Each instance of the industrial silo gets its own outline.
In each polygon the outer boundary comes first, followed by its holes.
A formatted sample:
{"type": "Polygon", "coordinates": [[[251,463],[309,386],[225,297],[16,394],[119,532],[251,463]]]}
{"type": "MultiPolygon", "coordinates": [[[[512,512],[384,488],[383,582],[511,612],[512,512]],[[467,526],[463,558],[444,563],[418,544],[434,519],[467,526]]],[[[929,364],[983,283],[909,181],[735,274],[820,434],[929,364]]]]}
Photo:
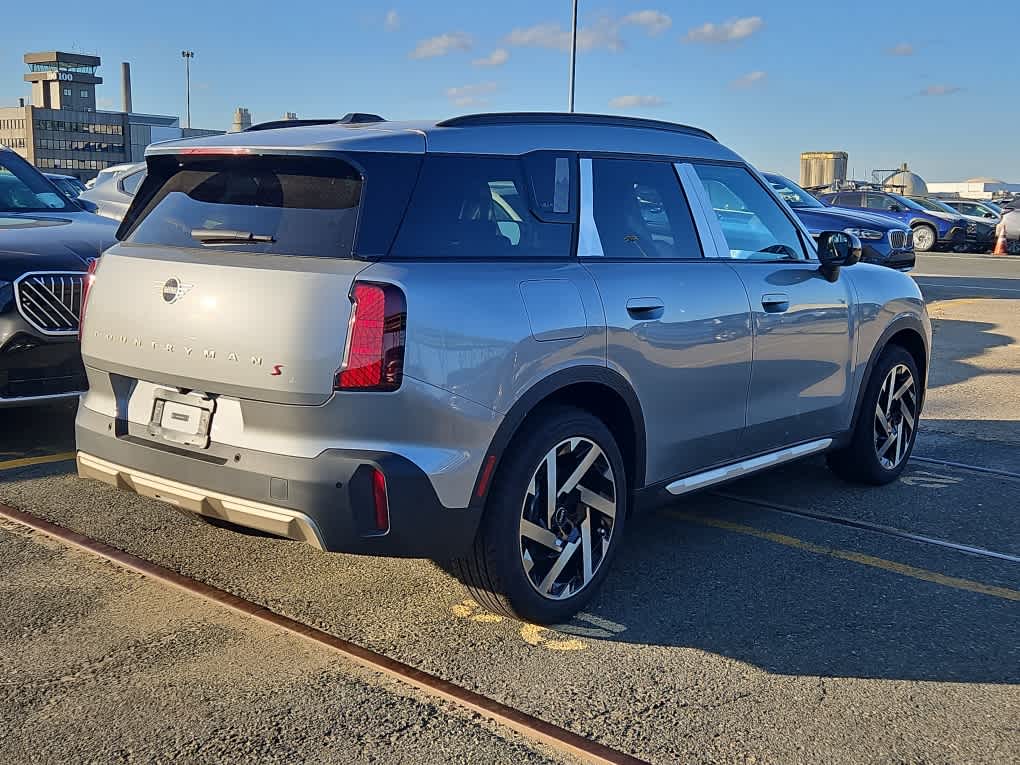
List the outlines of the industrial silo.
{"type": "Polygon", "coordinates": [[[830,152],[805,152],[801,154],[800,185],[807,188],[828,187],[834,187],[847,180],[848,153],[840,151],[832,151],[830,152]]]}
{"type": "Polygon", "coordinates": [[[927,186],[923,178],[909,170],[907,163],[903,163],[900,169],[884,179],[882,186],[885,190],[896,193],[908,195],[923,195],[928,193],[927,186]]]}

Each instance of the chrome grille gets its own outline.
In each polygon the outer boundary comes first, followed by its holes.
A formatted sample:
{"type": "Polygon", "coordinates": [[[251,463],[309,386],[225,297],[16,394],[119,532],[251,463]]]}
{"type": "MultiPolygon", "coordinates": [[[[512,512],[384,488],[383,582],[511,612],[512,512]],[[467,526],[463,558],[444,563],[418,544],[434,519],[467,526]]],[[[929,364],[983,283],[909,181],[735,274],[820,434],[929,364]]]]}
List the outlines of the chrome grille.
{"type": "Polygon", "coordinates": [[[27,273],[15,281],[15,292],[18,309],[26,321],[41,333],[49,335],[70,335],[78,332],[84,273],[72,272],[54,272],[50,273],[27,273]]]}
{"type": "Polygon", "coordinates": [[[909,232],[902,230],[894,229],[889,231],[889,239],[891,247],[895,249],[901,249],[905,247],[908,239],[909,232]]]}

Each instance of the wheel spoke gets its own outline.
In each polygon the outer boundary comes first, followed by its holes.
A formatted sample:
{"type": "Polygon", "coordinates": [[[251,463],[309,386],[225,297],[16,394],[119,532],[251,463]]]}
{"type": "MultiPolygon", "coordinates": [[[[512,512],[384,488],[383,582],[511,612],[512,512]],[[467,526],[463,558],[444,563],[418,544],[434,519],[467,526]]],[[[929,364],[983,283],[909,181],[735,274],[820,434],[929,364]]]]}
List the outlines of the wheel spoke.
{"type": "Polygon", "coordinates": [[[884,430],[887,436],[892,434],[893,430],[886,415],[880,407],[876,411],[876,416],[880,424],[884,430]]]}
{"type": "Polygon", "coordinates": [[[889,392],[886,405],[884,411],[887,416],[891,414],[893,401],[893,392],[895,385],[896,370],[893,370],[885,384],[888,386],[889,392]]]}
{"type": "Polygon", "coordinates": [[[539,590],[545,594],[549,594],[551,589],[555,583],[560,574],[580,545],[580,540],[576,540],[567,544],[539,586],[539,590]]]}
{"type": "Polygon", "coordinates": [[[532,540],[548,548],[557,552],[561,551],[561,545],[557,545],[558,539],[551,531],[547,530],[528,520],[522,518],[521,525],[521,532],[522,536],[532,540]]]}
{"type": "Polygon", "coordinates": [[[593,575],[592,556],[591,514],[589,512],[581,525],[581,540],[583,583],[586,584],[591,580],[593,575]]]}
{"type": "Polygon", "coordinates": [[[898,435],[893,435],[888,438],[885,443],[878,452],[878,457],[883,459],[890,448],[895,442],[899,440],[899,436],[898,435]]]}
{"type": "Polygon", "coordinates": [[[896,440],[895,458],[893,464],[898,465],[901,459],[903,443],[902,433],[897,433],[896,440]]]}
{"type": "Polygon", "coordinates": [[[893,401],[899,401],[906,392],[912,388],[913,384],[912,378],[908,376],[907,379],[895,393],[892,397],[893,401]]]}
{"type": "Polygon", "coordinates": [[[584,487],[580,487],[580,500],[582,504],[603,514],[615,520],[616,508],[616,504],[612,501],[584,487]]]}
{"type": "Polygon", "coordinates": [[[915,425],[915,419],[913,414],[910,410],[909,406],[901,405],[901,413],[904,419],[904,422],[909,426],[911,433],[914,429],[915,425]]]}
{"type": "Polygon", "coordinates": [[[582,460],[574,471],[562,485],[559,490],[560,494],[568,493],[573,490],[598,458],[602,455],[602,451],[593,443],[588,453],[582,460]]]}
{"type": "Polygon", "coordinates": [[[553,519],[556,509],[556,501],[558,496],[557,485],[557,472],[556,468],[557,454],[557,448],[553,448],[547,455],[545,459],[546,465],[546,481],[547,527],[551,529],[553,525],[553,519]]]}

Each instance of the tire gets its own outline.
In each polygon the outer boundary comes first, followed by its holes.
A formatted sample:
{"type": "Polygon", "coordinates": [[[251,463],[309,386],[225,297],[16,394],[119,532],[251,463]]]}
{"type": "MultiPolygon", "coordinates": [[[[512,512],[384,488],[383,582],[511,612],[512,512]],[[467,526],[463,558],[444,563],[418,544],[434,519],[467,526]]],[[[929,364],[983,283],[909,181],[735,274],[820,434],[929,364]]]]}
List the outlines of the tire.
{"type": "Polygon", "coordinates": [[[913,227],[913,238],[915,250],[919,252],[928,252],[935,248],[937,241],[937,232],[932,226],[925,224],[919,224],[913,227]]]}
{"type": "Polygon", "coordinates": [[[492,612],[535,624],[565,623],[591,599],[603,581],[622,538],[629,499],[626,471],[618,446],[605,424],[585,411],[571,407],[558,406],[537,409],[513,439],[492,482],[481,525],[470,553],[452,563],[449,570],[464,584],[475,601],[492,612]],[[547,482],[549,461],[555,462],[557,497],[550,520],[547,482]]]}
{"type": "Polygon", "coordinates": [[[906,467],[915,442],[924,390],[914,359],[905,349],[897,345],[890,345],[882,353],[869,378],[850,443],[844,448],[827,454],[828,465],[837,475],[849,481],[873,485],[884,485],[896,480],[906,467]],[[912,384],[907,385],[907,374],[912,384]]]}

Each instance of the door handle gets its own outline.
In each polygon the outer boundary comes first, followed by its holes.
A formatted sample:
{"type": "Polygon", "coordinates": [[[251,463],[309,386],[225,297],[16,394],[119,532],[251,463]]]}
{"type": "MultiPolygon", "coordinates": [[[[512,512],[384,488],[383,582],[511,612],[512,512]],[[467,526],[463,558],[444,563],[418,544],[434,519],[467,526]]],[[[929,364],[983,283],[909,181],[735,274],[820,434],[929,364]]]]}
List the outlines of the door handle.
{"type": "Polygon", "coordinates": [[[762,306],[766,312],[773,313],[781,313],[789,310],[789,299],[788,295],[780,293],[767,294],[762,295],[761,302],[762,306]]]}
{"type": "Polygon", "coordinates": [[[642,297],[640,298],[632,298],[628,300],[626,305],[628,313],[632,318],[639,320],[653,320],[661,318],[664,312],[665,305],[661,298],[653,297],[642,297]]]}

